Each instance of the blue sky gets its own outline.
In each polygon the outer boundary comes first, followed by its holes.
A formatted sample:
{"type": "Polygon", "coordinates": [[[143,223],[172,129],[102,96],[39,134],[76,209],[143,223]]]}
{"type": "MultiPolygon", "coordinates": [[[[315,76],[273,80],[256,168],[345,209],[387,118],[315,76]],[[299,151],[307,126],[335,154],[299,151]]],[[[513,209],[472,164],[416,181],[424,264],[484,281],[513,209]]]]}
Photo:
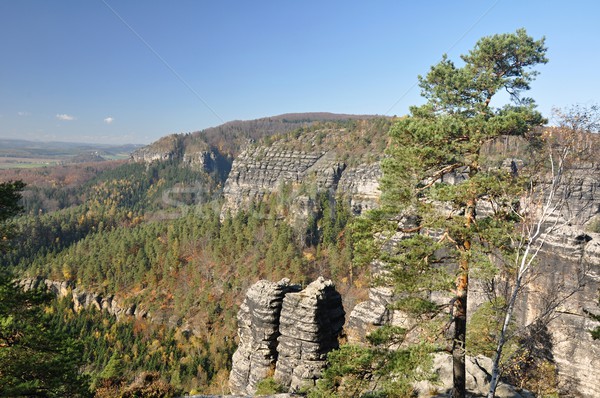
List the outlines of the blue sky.
{"type": "Polygon", "coordinates": [[[537,69],[541,72],[528,95],[535,98],[542,112],[549,117],[551,107],[598,103],[600,93],[600,1],[542,1],[530,0],[401,2],[397,1],[241,1],[0,0],[0,138],[113,143],[148,143],[166,134],[196,131],[234,119],[251,119],[291,112],[325,111],[339,113],[405,115],[410,105],[421,103],[417,79],[446,52],[454,60],[471,49],[479,37],[524,28],[536,39],[546,35],[549,63],[537,69]]]}

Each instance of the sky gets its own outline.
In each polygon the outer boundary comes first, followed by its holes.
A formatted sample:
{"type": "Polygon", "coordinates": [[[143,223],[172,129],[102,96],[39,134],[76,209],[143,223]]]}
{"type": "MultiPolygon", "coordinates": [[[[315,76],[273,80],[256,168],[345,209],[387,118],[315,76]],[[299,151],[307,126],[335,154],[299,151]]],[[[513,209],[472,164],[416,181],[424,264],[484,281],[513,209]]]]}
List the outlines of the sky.
{"type": "Polygon", "coordinates": [[[522,27],[537,40],[545,35],[550,63],[536,68],[540,73],[527,95],[535,99],[541,112],[548,118],[553,108],[598,104],[600,95],[600,1],[527,0],[429,1],[281,1],[37,0],[0,0],[0,138],[121,144],[151,142],[167,134],[192,132],[233,120],[246,120],[293,112],[327,112],[357,114],[406,115],[410,106],[422,103],[417,77],[426,73],[445,53],[456,62],[483,36],[512,32],[522,27]]]}

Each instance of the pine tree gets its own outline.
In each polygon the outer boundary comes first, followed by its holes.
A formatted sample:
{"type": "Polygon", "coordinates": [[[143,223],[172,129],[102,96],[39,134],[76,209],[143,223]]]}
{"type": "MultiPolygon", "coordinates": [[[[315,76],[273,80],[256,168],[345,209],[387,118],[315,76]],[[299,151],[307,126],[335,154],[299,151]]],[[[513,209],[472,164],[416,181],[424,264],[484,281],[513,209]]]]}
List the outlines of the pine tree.
{"type": "Polygon", "coordinates": [[[538,73],[532,67],[546,62],[544,39],[534,40],[522,28],[513,33],[481,38],[468,54],[461,57],[464,65],[458,67],[446,56],[419,81],[426,104],[411,108],[410,115],[397,121],[390,131],[392,141],[388,151],[389,157],[383,162],[384,176],[382,181],[383,207],[375,216],[379,221],[376,231],[385,243],[385,236],[397,240],[394,249],[385,251],[379,258],[388,265],[388,277],[393,280],[400,298],[397,307],[413,314],[431,319],[444,307],[429,300],[428,293],[448,287],[447,273],[449,262],[457,265],[453,286],[449,290],[453,296],[449,306],[453,325],[452,350],[454,377],[453,397],[465,397],[465,343],[469,278],[474,269],[490,265],[490,257],[505,252],[510,255],[509,237],[514,233],[515,217],[508,208],[522,194],[524,176],[520,176],[515,168],[494,167],[484,164],[482,149],[502,136],[510,135],[528,138],[534,127],[545,123],[532,99],[520,97],[538,73]],[[510,94],[511,103],[501,108],[492,108],[492,101],[503,89],[510,94]],[[484,204],[487,211],[480,211],[484,204]]]}

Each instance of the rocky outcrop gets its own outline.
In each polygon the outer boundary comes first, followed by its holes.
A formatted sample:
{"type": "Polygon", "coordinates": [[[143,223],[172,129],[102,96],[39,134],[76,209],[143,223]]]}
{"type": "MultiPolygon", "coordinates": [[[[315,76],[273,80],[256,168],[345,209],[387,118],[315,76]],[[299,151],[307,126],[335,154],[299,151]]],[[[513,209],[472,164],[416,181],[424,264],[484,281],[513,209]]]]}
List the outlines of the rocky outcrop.
{"type": "MultiPolygon", "coordinates": [[[[588,314],[600,312],[598,304],[598,293],[600,289],[600,220],[600,163],[581,162],[570,166],[568,174],[564,176],[561,193],[567,200],[550,222],[558,220],[561,228],[549,235],[531,275],[531,279],[521,294],[515,316],[519,325],[530,325],[542,316],[547,323],[548,336],[543,343],[549,349],[551,359],[556,364],[561,388],[565,396],[600,397],[600,386],[597,382],[600,377],[600,341],[592,340],[589,330],[599,326],[588,314]],[[552,312],[544,314],[550,308],[556,308],[552,312]]],[[[366,336],[378,326],[390,324],[397,325],[405,320],[399,312],[390,309],[390,303],[394,301],[392,291],[385,287],[376,287],[369,290],[369,300],[356,305],[349,316],[346,334],[350,342],[364,342],[366,336]]],[[[469,285],[469,315],[487,298],[484,289],[474,278],[469,285]]],[[[518,168],[523,163],[516,159],[497,163],[509,167],[514,164],[518,168]]],[[[455,181],[458,176],[450,176],[447,182],[455,181]]]]}
{"type": "Polygon", "coordinates": [[[259,381],[273,374],[276,381],[294,392],[305,386],[313,386],[325,366],[327,353],[338,346],[338,338],[344,323],[344,312],[340,294],[336,291],[332,282],[319,278],[300,292],[298,286],[292,285],[285,279],[277,283],[259,281],[249,289],[238,315],[240,344],[233,358],[233,362],[229,383],[232,394],[253,394],[259,381]]]}
{"type": "Polygon", "coordinates": [[[333,283],[320,277],[300,292],[287,294],[284,299],[280,319],[280,333],[278,350],[279,356],[276,366],[274,379],[284,385],[289,386],[291,391],[298,391],[305,387],[313,387],[326,365],[326,356],[330,351],[339,347],[338,337],[343,329],[345,313],[343,309],[341,296],[335,289],[333,283]]]}
{"type": "MultiPolygon", "coordinates": [[[[423,381],[415,384],[415,389],[418,396],[424,398],[432,396],[432,391],[438,391],[439,393],[434,396],[438,398],[451,397],[453,371],[452,364],[452,359],[451,355],[438,353],[433,356],[433,362],[432,371],[437,375],[438,381],[434,383],[423,381]]],[[[487,396],[489,385],[491,378],[490,374],[492,366],[492,360],[484,356],[467,356],[465,360],[466,376],[466,387],[468,391],[468,396],[474,396],[483,397],[487,396]]],[[[512,386],[501,382],[497,387],[495,397],[500,398],[533,398],[534,395],[526,391],[518,391],[512,386]]]]}
{"type": "Polygon", "coordinates": [[[23,289],[23,290],[27,291],[44,287],[50,292],[57,296],[62,298],[67,296],[71,293],[74,288],[74,283],[67,281],[55,281],[39,277],[37,278],[27,278],[19,280],[19,284],[23,289]]]}
{"type": "Polygon", "coordinates": [[[283,148],[276,143],[270,147],[256,146],[248,148],[234,160],[231,171],[224,187],[224,197],[225,201],[222,211],[223,216],[228,211],[234,213],[244,208],[253,201],[261,200],[268,194],[280,192],[284,186],[291,187],[290,198],[285,199],[293,206],[307,200],[303,192],[307,190],[329,192],[332,198],[343,196],[349,199],[354,213],[359,214],[365,210],[376,207],[379,196],[379,180],[381,173],[378,163],[366,164],[350,167],[338,159],[335,151],[319,152],[308,152],[283,148]],[[303,185],[305,189],[297,189],[303,185]]]}
{"type": "Polygon", "coordinates": [[[288,279],[284,279],[277,283],[261,280],[250,287],[238,313],[238,325],[239,345],[232,358],[233,366],[230,374],[229,387],[234,394],[253,394],[256,390],[258,382],[273,374],[278,356],[277,346],[278,344],[280,315],[284,296],[288,293],[301,290],[299,286],[290,284],[288,279]]]}
{"type": "Polygon", "coordinates": [[[557,366],[560,384],[565,396],[581,397],[593,397],[600,396],[600,386],[597,382],[600,377],[600,341],[592,339],[589,330],[600,326],[600,322],[595,321],[589,317],[589,313],[598,313],[598,293],[600,289],[600,234],[586,231],[580,226],[571,225],[561,228],[559,233],[552,236],[539,260],[536,271],[536,277],[525,290],[518,314],[520,323],[529,324],[542,315],[546,308],[556,306],[556,310],[548,317],[549,321],[547,326],[548,338],[545,343],[550,349],[553,359],[557,366]]]}
{"type": "Polygon", "coordinates": [[[341,176],[338,189],[345,195],[350,198],[350,204],[353,213],[357,215],[369,210],[376,208],[380,197],[379,183],[382,173],[379,162],[371,164],[361,164],[356,167],[350,168],[341,176]]]}
{"type": "Polygon", "coordinates": [[[367,341],[367,336],[377,328],[386,325],[392,324],[392,319],[394,311],[389,309],[389,306],[393,301],[394,296],[391,288],[382,286],[369,288],[369,299],[359,303],[354,307],[349,315],[346,330],[347,338],[350,343],[359,344],[367,341]]]}
{"type": "Polygon", "coordinates": [[[152,145],[137,149],[131,155],[132,160],[139,162],[145,162],[147,163],[159,161],[169,161],[180,157],[183,149],[183,137],[175,134],[171,134],[160,139],[152,145]]]}
{"type": "Polygon", "coordinates": [[[175,135],[172,135],[162,138],[152,145],[138,149],[131,154],[131,159],[136,162],[151,163],[155,162],[178,161],[182,166],[186,166],[199,171],[203,171],[207,173],[216,173],[224,180],[231,168],[231,161],[224,156],[216,149],[201,141],[193,143],[186,141],[191,141],[189,136],[175,135]]]}
{"type": "Polygon", "coordinates": [[[98,293],[88,292],[75,287],[74,283],[70,281],[57,281],[39,277],[35,278],[27,278],[19,281],[20,287],[21,285],[25,291],[44,287],[50,292],[61,298],[71,296],[74,310],[79,311],[84,308],[94,307],[98,310],[104,310],[115,317],[120,318],[124,316],[140,318],[145,318],[149,317],[149,313],[136,305],[122,306],[113,295],[108,295],[104,296],[98,293]]]}
{"type": "Polygon", "coordinates": [[[223,214],[229,211],[234,213],[243,208],[253,201],[261,200],[265,194],[278,191],[285,184],[298,184],[306,178],[306,171],[321,158],[324,154],[308,153],[299,151],[285,150],[276,148],[252,147],[243,152],[234,160],[231,171],[227,179],[224,189],[224,196],[225,202],[222,210],[223,214]]]}

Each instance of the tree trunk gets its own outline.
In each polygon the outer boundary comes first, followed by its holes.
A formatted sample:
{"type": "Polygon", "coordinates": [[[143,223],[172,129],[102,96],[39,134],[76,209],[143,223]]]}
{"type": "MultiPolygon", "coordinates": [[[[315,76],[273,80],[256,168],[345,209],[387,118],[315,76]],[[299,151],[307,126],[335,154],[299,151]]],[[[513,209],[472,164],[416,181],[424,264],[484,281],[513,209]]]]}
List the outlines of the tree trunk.
{"type": "Polygon", "coordinates": [[[452,398],[465,398],[466,388],[465,350],[466,330],[467,299],[468,283],[468,263],[462,259],[460,269],[460,274],[457,280],[457,292],[454,312],[454,334],[452,350],[453,364],[453,387],[452,398]]]}
{"type": "MultiPolygon", "coordinates": [[[[465,358],[466,354],[467,306],[469,275],[469,254],[471,250],[471,241],[467,238],[463,243],[461,249],[463,255],[459,263],[459,274],[456,281],[456,292],[454,314],[454,334],[452,350],[453,364],[453,383],[452,398],[465,398],[466,394],[466,371],[465,358]]],[[[465,211],[465,226],[469,229],[475,219],[475,200],[471,199],[467,203],[465,211]]]]}

